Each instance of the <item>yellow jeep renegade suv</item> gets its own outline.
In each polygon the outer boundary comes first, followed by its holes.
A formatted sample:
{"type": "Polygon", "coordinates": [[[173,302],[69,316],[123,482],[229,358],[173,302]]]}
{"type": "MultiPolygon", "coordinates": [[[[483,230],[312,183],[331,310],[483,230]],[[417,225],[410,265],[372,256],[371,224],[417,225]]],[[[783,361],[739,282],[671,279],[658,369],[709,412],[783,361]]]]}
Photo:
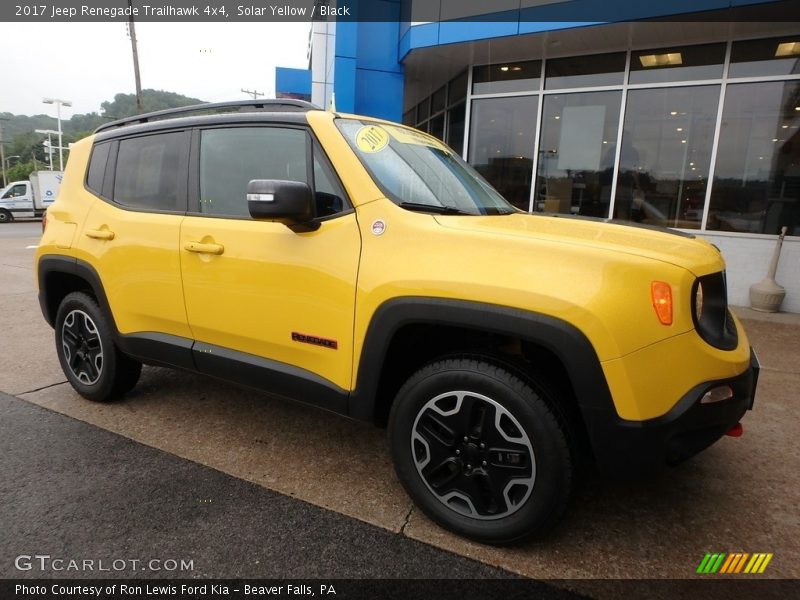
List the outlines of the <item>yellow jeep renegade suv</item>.
{"type": "Polygon", "coordinates": [[[81,395],[94,401],[110,401],[135,387],[143,362],[192,370],[318,406],[343,415],[387,426],[398,478],[425,513],[446,528],[485,543],[503,543],[546,530],[558,520],[567,503],[577,462],[587,456],[612,473],[643,471],[678,462],[702,450],[736,425],[753,403],[758,364],[740,324],[728,310],[723,258],[708,242],[674,231],[575,218],[524,214],[511,206],[449,148],[426,134],[388,122],[322,111],[300,101],[262,101],[162,111],[111,123],[74,145],[59,196],[47,213],[47,226],[36,256],[40,302],[45,317],[55,330],[56,349],[66,377],[81,395]]]}

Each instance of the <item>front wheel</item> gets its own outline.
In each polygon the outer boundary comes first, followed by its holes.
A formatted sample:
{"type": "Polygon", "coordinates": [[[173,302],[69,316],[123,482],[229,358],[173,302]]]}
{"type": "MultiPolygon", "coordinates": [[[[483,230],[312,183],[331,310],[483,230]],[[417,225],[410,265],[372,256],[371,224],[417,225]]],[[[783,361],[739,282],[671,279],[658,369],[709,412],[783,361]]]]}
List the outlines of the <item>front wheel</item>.
{"type": "Polygon", "coordinates": [[[5,209],[0,209],[0,224],[5,223],[11,223],[14,219],[12,214],[9,210],[5,209]]]}
{"type": "Polygon", "coordinates": [[[57,312],[55,327],[56,348],[62,369],[73,388],[84,397],[94,401],[103,402],[115,399],[134,387],[140,375],[142,364],[119,351],[114,343],[111,325],[94,299],[83,292],[74,292],[67,295],[61,303],[57,312]]]}
{"type": "Polygon", "coordinates": [[[477,541],[496,544],[507,543],[547,531],[558,521],[568,502],[573,476],[573,460],[565,430],[551,408],[553,401],[545,387],[506,368],[485,360],[465,357],[439,360],[428,365],[412,376],[399,391],[390,413],[389,436],[396,471],[407,492],[427,515],[446,529],[477,541]]]}

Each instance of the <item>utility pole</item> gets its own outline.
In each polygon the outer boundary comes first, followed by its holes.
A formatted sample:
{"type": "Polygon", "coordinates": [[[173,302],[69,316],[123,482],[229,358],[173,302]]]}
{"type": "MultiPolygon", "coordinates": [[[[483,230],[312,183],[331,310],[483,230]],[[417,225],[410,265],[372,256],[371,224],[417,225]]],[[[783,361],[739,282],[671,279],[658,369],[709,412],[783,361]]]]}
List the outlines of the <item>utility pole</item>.
{"type": "Polygon", "coordinates": [[[262,92],[257,91],[253,90],[253,91],[242,88],[241,92],[252,96],[255,101],[260,96],[264,96],[264,93],[262,92]]]}
{"type": "Polygon", "coordinates": [[[6,118],[0,118],[0,164],[2,167],[3,187],[8,186],[8,182],[5,163],[4,146],[5,142],[4,138],[2,121],[6,121],[10,119],[6,118]]]}
{"type": "Polygon", "coordinates": [[[137,45],[132,7],[132,0],[128,0],[128,6],[131,8],[129,20],[129,31],[131,42],[134,67],[136,94],[137,110],[139,114],[144,113],[143,99],[142,94],[137,45]]]}

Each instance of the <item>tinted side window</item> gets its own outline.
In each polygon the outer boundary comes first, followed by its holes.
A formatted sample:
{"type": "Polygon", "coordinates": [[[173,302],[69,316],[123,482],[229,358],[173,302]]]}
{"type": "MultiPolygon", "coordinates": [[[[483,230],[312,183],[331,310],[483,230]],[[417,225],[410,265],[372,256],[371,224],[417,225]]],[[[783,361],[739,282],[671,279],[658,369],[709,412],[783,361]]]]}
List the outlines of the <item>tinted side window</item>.
{"type": "Polygon", "coordinates": [[[230,216],[249,216],[246,194],[248,182],[254,179],[267,179],[288,180],[309,183],[308,152],[309,136],[304,130],[273,127],[241,127],[205,130],[201,132],[200,155],[200,212],[213,215],[230,216]]]}
{"type": "Polygon", "coordinates": [[[178,192],[185,136],[181,131],[120,140],[114,187],[114,201],[129,207],[172,211],[184,209],[179,205],[178,192]]]}
{"type": "Polygon", "coordinates": [[[331,216],[348,208],[347,202],[344,198],[344,193],[333,172],[331,167],[325,162],[320,161],[319,156],[319,151],[315,147],[314,164],[314,175],[316,207],[316,217],[322,217],[331,216]]]}
{"type": "Polygon", "coordinates": [[[92,152],[87,175],[86,184],[88,188],[97,194],[101,193],[105,171],[111,145],[109,142],[95,145],[92,152]]]}

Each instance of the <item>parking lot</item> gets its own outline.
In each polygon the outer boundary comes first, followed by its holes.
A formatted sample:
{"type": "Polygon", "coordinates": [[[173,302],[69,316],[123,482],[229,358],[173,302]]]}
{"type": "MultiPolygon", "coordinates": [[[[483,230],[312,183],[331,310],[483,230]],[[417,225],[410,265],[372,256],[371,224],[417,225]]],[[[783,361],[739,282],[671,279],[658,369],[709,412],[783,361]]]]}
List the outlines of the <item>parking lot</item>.
{"type": "MultiPolygon", "coordinates": [[[[590,475],[578,490],[562,524],[545,539],[510,548],[494,548],[471,543],[439,529],[413,507],[394,475],[383,430],[195,375],[147,366],[138,387],[122,402],[104,405],[84,401],[66,384],[54,351],[52,331],[39,313],[32,263],[40,223],[13,223],[0,227],[0,296],[6,309],[0,358],[0,391],[267,489],[388,531],[516,574],[541,579],[622,578],[691,578],[706,552],[767,552],[775,554],[763,577],[800,578],[800,455],[797,396],[800,385],[800,319],[792,315],[761,316],[744,309],[739,311],[763,366],[754,411],[743,419],[745,434],[740,438],[726,438],[689,462],[645,481],[614,483],[590,475]]],[[[49,529],[58,537],[63,514],[44,510],[28,512],[31,519],[50,519],[49,529]]],[[[235,532],[248,530],[246,517],[227,525],[235,532]]],[[[0,577],[12,577],[9,565],[1,565],[0,577]]],[[[437,577],[456,576],[445,569],[437,577]]],[[[334,550],[338,540],[327,542],[334,550]]]]}

